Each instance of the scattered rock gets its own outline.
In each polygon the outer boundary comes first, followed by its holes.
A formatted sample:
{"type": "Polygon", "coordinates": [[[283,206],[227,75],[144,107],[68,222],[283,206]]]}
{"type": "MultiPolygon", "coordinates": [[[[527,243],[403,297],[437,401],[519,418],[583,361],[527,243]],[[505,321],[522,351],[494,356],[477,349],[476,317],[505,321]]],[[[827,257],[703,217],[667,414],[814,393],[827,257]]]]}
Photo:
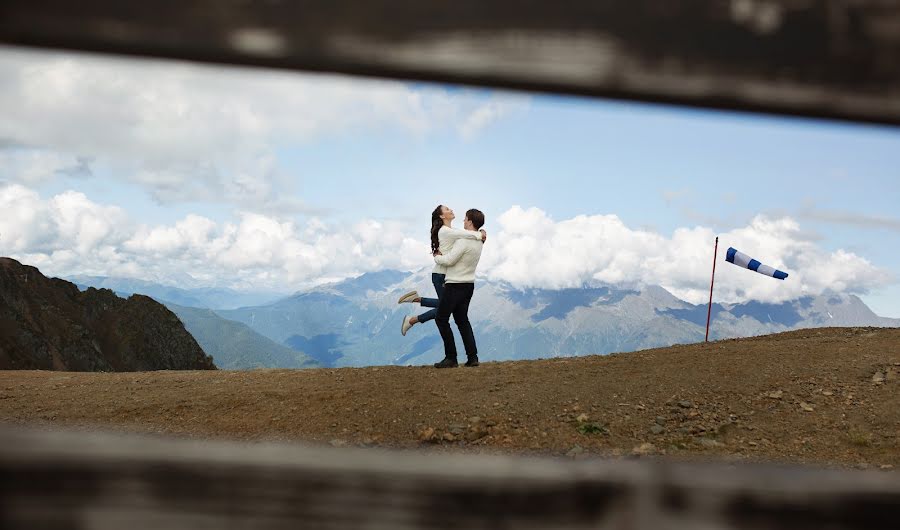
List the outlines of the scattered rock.
{"type": "Polygon", "coordinates": [[[456,441],[456,436],[448,432],[449,433],[444,433],[443,437],[442,437],[444,441],[451,442],[456,441]]]}
{"type": "Polygon", "coordinates": [[[428,427],[419,432],[419,440],[425,442],[429,442],[435,440],[435,429],[431,427],[428,427]]]}
{"type": "Polygon", "coordinates": [[[467,434],[466,432],[465,438],[467,441],[472,442],[483,438],[489,434],[488,430],[478,427],[473,427],[467,434]]]}
{"type": "Polygon", "coordinates": [[[656,446],[651,443],[643,443],[634,447],[632,450],[631,454],[637,456],[644,456],[654,454],[656,451],[656,446]]]}
{"type": "Polygon", "coordinates": [[[770,392],[767,395],[768,398],[780,400],[783,396],[783,391],[781,390],[778,390],[770,392]]]}
{"type": "Polygon", "coordinates": [[[888,367],[885,376],[885,380],[889,381],[900,380],[900,368],[894,367],[888,367]]]}
{"type": "Polygon", "coordinates": [[[862,470],[868,470],[870,467],[871,466],[867,463],[864,462],[857,464],[856,468],[862,470]]]}
{"type": "Polygon", "coordinates": [[[458,436],[462,434],[466,431],[466,425],[456,424],[451,424],[448,428],[449,433],[455,436],[458,436]]]}
{"type": "Polygon", "coordinates": [[[348,443],[344,440],[338,439],[334,439],[328,442],[333,447],[345,447],[348,443]]]}
{"type": "Polygon", "coordinates": [[[687,400],[683,400],[678,402],[678,406],[682,408],[691,408],[693,407],[693,403],[691,401],[687,400]]]}
{"type": "Polygon", "coordinates": [[[884,464],[879,467],[879,469],[884,470],[891,470],[895,467],[892,465],[888,464],[884,464]]]}
{"type": "Polygon", "coordinates": [[[657,416],[655,420],[657,424],[661,425],[665,425],[666,421],[666,419],[665,418],[661,416],[657,416]]]}
{"type": "Polygon", "coordinates": [[[586,413],[581,413],[583,414],[578,415],[576,419],[578,422],[583,423],[588,421],[589,417],[586,413]]]}
{"type": "Polygon", "coordinates": [[[754,441],[750,441],[749,440],[748,445],[752,447],[757,447],[758,445],[758,443],[754,441]]]}
{"type": "Polygon", "coordinates": [[[883,372],[879,371],[874,374],[873,375],[871,379],[873,383],[883,383],[885,380],[885,375],[883,372]]]}
{"type": "Polygon", "coordinates": [[[804,411],[806,412],[810,412],[814,411],[814,407],[811,405],[805,402],[801,402],[800,404],[800,408],[804,411]]]}
{"type": "Polygon", "coordinates": [[[826,390],[821,393],[825,396],[832,396],[833,394],[833,392],[826,390]]]}
{"type": "Polygon", "coordinates": [[[474,416],[468,419],[468,421],[472,424],[476,424],[481,422],[481,418],[477,416],[474,416]]]}
{"type": "Polygon", "coordinates": [[[665,430],[662,426],[658,424],[655,424],[651,426],[650,431],[652,434],[657,435],[661,434],[666,431],[665,430]]]}

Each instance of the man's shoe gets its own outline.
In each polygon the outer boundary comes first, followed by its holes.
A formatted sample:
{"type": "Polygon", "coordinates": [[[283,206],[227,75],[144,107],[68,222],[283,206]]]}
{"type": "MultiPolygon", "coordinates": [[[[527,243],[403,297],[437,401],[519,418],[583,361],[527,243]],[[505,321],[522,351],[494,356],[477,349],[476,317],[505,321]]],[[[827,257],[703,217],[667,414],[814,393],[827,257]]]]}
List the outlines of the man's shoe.
{"type": "Polygon", "coordinates": [[[416,289],[405,294],[398,299],[398,304],[407,303],[414,303],[415,298],[419,298],[416,289]]]}
{"type": "Polygon", "coordinates": [[[413,325],[410,321],[411,317],[410,315],[403,317],[403,320],[401,328],[401,333],[404,337],[406,335],[408,331],[413,325]]]}
{"type": "Polygon", "coordinates": [[[451,368],[458,367],[458,363],[455,359],[451,359],[446,357],[441,361],[434,364],[434,368],[451,368]]]}
{"type": "Polygon", "coordinates": [[[467,367],[476,367],[480,365],[477,355],[469,357],[468,358],[468,359],[464,366],[467,367]]]}

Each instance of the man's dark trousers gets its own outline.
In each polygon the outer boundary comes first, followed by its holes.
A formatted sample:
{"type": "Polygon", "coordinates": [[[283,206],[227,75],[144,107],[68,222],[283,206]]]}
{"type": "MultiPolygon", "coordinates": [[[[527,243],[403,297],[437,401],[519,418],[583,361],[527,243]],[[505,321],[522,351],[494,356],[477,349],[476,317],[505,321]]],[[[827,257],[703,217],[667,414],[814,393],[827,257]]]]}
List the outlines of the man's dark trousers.
{"type": "Polygon", "coordinates": [[[468,308],[474,292],[474,283],[446,283],[435,320],[444,344],[445,357],[453,360],[457,358],[456,345],[448,318],[452,315],[460,332],[467,356],[471,358],[477,354],[477,349],[473,332],[468,316],[468,308]]]}

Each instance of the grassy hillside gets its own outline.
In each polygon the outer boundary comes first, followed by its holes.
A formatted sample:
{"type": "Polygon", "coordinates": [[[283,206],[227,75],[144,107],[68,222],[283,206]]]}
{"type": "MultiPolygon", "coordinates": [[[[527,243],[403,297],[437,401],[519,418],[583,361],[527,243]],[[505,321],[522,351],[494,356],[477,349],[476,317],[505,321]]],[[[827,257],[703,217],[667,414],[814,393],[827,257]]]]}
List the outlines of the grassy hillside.
{"type": "Polygon", "coordinates": [[[168,304],[169,309],[177,315],[207,354],[212,356],[219,369],[229,369],[233,370],[265,367],[276,368],[309,368],[318,366],[315,360],[301,352],[279,344],[257,333],[244,324],[224,319],[211,310],[178,306],[174,304],[168,304]]]}

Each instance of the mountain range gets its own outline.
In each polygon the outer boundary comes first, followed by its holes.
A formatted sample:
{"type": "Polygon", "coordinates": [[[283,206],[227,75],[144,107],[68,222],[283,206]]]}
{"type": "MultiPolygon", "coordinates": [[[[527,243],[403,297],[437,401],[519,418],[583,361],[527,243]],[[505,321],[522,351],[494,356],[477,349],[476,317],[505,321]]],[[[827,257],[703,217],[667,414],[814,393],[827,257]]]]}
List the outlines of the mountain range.
{"type": "MultiPolygon", "coordinates": [[[[482,360],[510,360],[611,353],[703,341],[707,306],[687,303],[657,285],[635,290],[600,284],[587,284],[577,288],[555,290],[518,288],[505,282],[478,280],[470,311],[482,360]]],[[[389,270],[372,273],[299,293],[267,305],[217,311],[224,318],[242,322],[268,338],[303,351],[325,366],[357,366],[387,364],[426,364],[442,358],[442,343],[433,323],[414,326],[404,338],[399,329],[403,315],[422,311],[418,306],[396,304],[397,298],[412,287],[426,294],[431,293],[430,271],[411,273],[389,270]]],[[[720,339],[760,335],[802,328],[831,326],[900,326],[900,319],[879,318],[856,295],[828,294],[775,304],[752,301],[740,304],[714,304],[710,339],[720,339]]],[[[457,334],[457,349],[463,350],[457,334]]]]}
{"type": "Polygon", "coordinates": [[[130,278],[116,278],[100,276],[76,275],[65,278],[77,285],[82,291],[88,286],[100,289],[106,288],[114,291],[121,296],[126,297],[136,293],[181,306],[214,309],[231,309],[245,306],[262,305],[284,297],[285,293],[265,293],[243,292],[225,288],[186,288],[156,283],[149,281],[130,278]]]}
{"type": "MultiPolygon", "coordinates": [[[[395,303],[401,294],[414,288],[427,296],[433,292],[429,270],[410,272],[384,270],[299,292],[270,303],[237,308],[208,310],[199,312],[159,299],[183,319],[186,327],[209,353],[207,336],[232,345],[231,333],[216,317],[244,325],[243,334],[250,330],[270,341],[265,356],[252,352],[229,354],[234,363],[212,355],[224,367],[282,366],[278,362],[292,362],[282,348],[275,355],[272,343],[301,353],[302,366],[358,366],[392,364],[427,364],[442,358],[442,343],[433,322],[414,326],[405,338],[399,334],[402,316],[422,312],[420,306],[395,303]]],[[[479,279],[470,312],[482,360],[513,360],[621,352],[704,340],[707,306],[687,303],[658,286],[629,289],[597,283],[559,290],[519,288],[508,283],[479,279]]],[[[900,326],[900,320],[876,316],[856,295],[831,293],[776,304],[753,301],[739,304],[713,304],[710,339],[720,339],[760,335],[800,328],[846,326],[900,326]]]]}

